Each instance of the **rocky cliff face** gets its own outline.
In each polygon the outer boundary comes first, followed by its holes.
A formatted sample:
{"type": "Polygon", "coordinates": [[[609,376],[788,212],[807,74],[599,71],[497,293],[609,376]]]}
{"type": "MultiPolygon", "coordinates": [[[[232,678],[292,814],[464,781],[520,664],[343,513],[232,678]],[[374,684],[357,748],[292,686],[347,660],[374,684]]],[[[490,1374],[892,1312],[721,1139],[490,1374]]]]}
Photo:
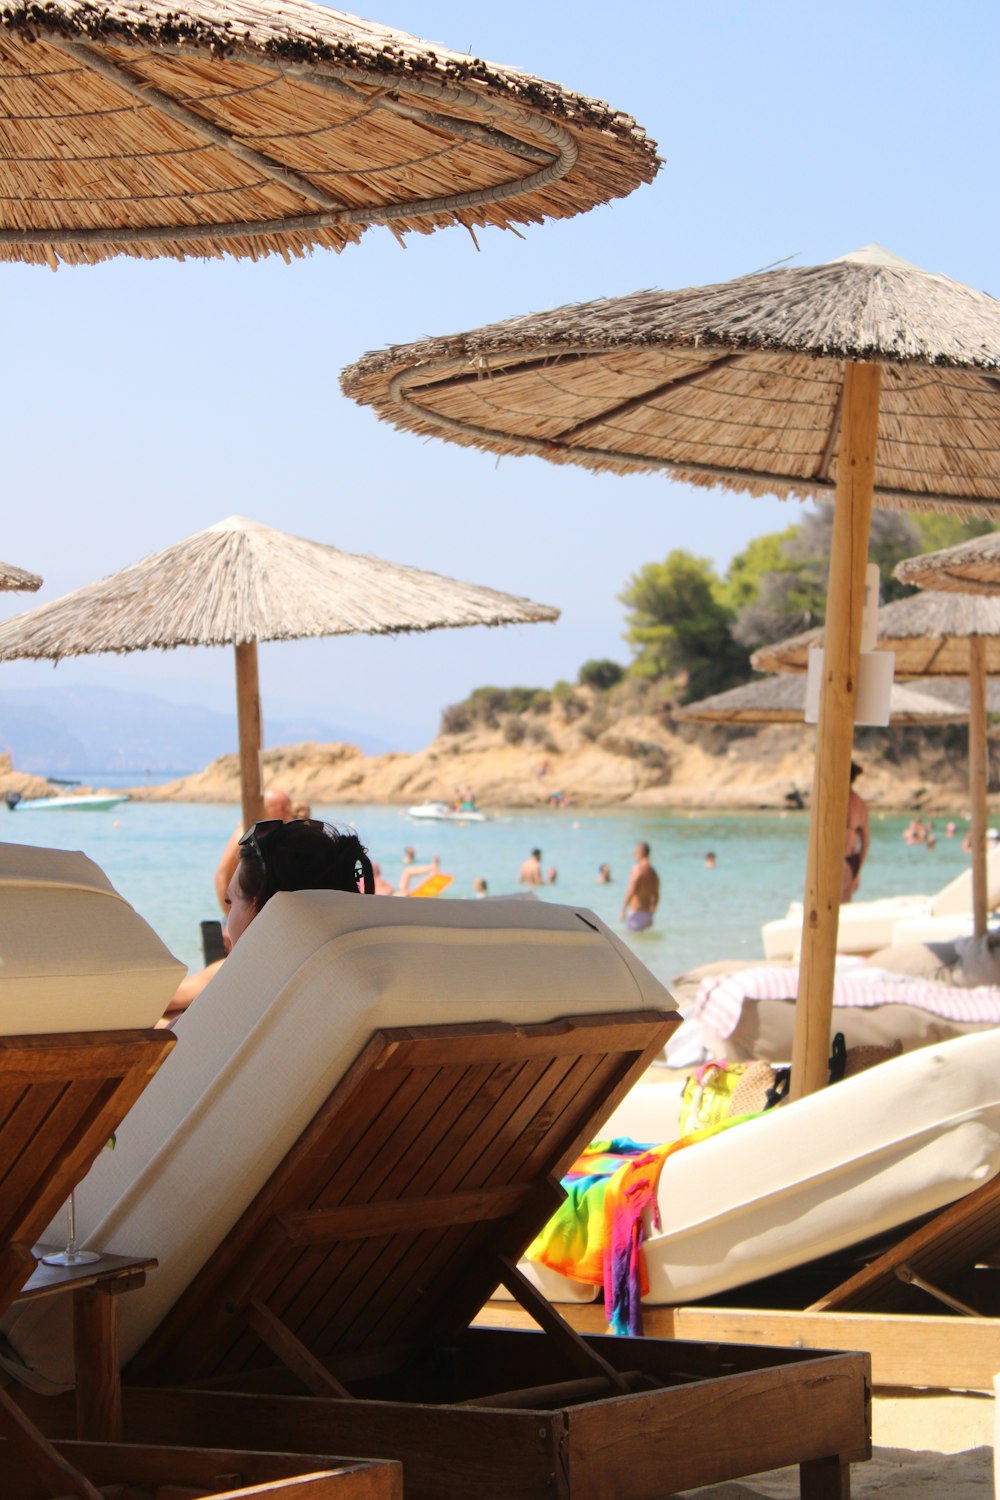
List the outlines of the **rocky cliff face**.
{"type": "MultiPolygon", "coordinates": [[[[601,695],[575,690],[572,712],[556,702],[547,712],[495,716],[494,723],[474,723],[456,733],[442,734],[421,752],[366,756],[351,744],[303,744],[264,752],[265,785],[282,786],[292,797],[318,803],[414,803],[426,800],[450,800],[470,789],[484,806],[538,806],[559,795],[581,806],[624,805],[687,808],[783,808],[793,797],[810,798],[815,730],[799,725],[775,725],[758,729],[681,725],[668,713],[616,712],[601,695]]],[[[866,769],[860,789],[872,804],[889,809],[959,809],[966,803],[967,765],[964,730],[890,730],[861,732],[856,753],[866,769]]],[[[196,775],[160,787],[135,789],[134,797],[150,800],[239,802],[237,757],[227,754],[196,775]]]]}

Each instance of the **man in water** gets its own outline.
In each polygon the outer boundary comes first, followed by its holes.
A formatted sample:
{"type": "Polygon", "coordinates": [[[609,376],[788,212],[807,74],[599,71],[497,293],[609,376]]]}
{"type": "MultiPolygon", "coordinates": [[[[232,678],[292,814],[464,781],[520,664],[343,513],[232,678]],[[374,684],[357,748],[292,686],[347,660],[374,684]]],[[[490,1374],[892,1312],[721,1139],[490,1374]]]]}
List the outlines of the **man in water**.
{"type": "Polygon", "coordinates": [[[659,876],[649,861],[650,847],[647,842],[638,842],[634,852],[635,861],[623,899],[621,918],[630,932],[639,932],[651,927],[659,898],[660,888],[659,876]]]}
{"type": "MultiPolygon", "coordinates": [[[[219,863],[215,876],[215,890],[220,907],[225,915],[228,911],[226,898],[229,885],[240,859],[240,840],[243,835],[243,827],[238,827],[230,837],[219,863]]],[[[279,819],[284,823],[291,821],[295,815],[291,799],[286,792],[277,788],[266,790],[263,798],[265,819],[279,819]]]]}
{"type": "Polygon", "coordinates": [[[533,849],[527,859],[522,863],[519,876],[520,883],[531,886],[539,886],[543,884],[544,880],[541,861],[542,857],[540,849],[533,849]]]}

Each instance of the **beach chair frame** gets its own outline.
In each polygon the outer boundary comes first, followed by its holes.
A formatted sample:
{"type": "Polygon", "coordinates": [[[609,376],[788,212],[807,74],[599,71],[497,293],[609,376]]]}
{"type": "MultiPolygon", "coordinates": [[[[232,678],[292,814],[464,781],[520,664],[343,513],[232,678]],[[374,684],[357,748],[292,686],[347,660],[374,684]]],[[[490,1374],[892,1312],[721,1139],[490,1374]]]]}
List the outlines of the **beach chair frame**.
{"type": "MultiPolygon", "coordinates": [[[[0,1291],[0,1315],[11,1306],[36,1267],[32,1246],[97,1158],[176,1041],[170,1033],[156,1030],[28,1035],[0,1037],[0,1291]]],[[[94,1500],[98,1491],[53,1451],[4,1390],[0,1392],[0,1431],[9,1446],[31,1464],[38,1479],[63,1486],[59,1492],[94,1500]]]]}
{"type": "Polygon", "coordinates": [[[353,1450],[403,1461],[407,1496],[422,1500],[546,1493],[569,1500],[651,1500],[669,1491],[792,1463],[801,1465],[805,1493],[818,1497],[849,1494],[848,1464],[870,1454],[867,1357],[581,1337],[516,1268],[517,1258],[563,1196],[558,1178],[663,1047],[678,1018],[646,1011],[633,1014],[587,1015],[527,1026],[492,1023],[387,1030],[375,1034],[292,1149],[126,1370],[125,1435],[145,1443],[246,1445],[257,1432],[287,1450],[353,1450]],[[501,1281],[542,1331],[496,1334],[468,1327],[478,1308],[501,1281]]]}
{"type": "MultiPolygon", "coordinates": [[[[0,1313],[21,1295],[36,1265],[32,1245],[104,1148],[176,1041],[168,1030],[0,1037],[0,1313]]],[[[204,1446],[196,1451],[139,1448],[119,1443],[51,1442],[17,1401],[0,1389],[0,1494],[27,1500],[58,1494],[82,1500],[102,1500],[97,1484],[171,1484],[212,1491],[222,1500],[230,1492],[302,1500],[400,1500],[402,1489],[398,1464],[336,1460],[329,1457],[222,1451],[204,1446]]],[[[114,1364],[117,1294],[141,1284],[150,1262],[127,1262],[121,1257],[105,1257],[93,1266],[62,1271],[39,1268],[37,1295],[73,1295],[78,1363],[77,1418],[81,1405],[118,1425],[121,1399],[114,1364]]]]}

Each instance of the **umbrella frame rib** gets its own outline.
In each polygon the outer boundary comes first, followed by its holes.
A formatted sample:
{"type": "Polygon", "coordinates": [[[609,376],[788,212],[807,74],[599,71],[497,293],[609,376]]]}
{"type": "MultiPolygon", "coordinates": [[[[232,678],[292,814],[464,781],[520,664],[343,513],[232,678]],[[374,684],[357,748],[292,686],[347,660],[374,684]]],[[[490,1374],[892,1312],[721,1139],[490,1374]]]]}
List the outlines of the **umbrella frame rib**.
{"type": "MultiPolygon", "coordinates": [[[[336,225],[393,225],[393,221],[475,208],[527,195],[566,176],[577,162],[579,150],[571,132],[547,116],[495,98],[489,99],[490,117],[526,129],[552,146],[552,154],[508,135],[450,115],[424,116],[419,108],[399,104],[384,93],[366,93],[352,86],[358,75],[329,64],[319,68],[283,61],[241,47],[226,52],[227,59],[271,70],[276,76],[297,78],[341,97],[347,96],[462,137],[508,149],[514,144],[518,153],[538,166],[534,172],[487,187],[421,200],[359,208],[335,207],[316,213],[245,222],[93,228],[0,229],[0,245],[117,244],[258,235],[329,228],[336,225]]],[[[49,35],[45,41],[158,108],[165,99],[174,117],[228,151],[247,152],[255,167],[315,201],[326,196],[320,188],[239,143],[220,128],[158,90],[138,83],[125,68],[104,58],[91,44],[49,35]]],[[[409,75],[397,87],[439,103],[481,111],[484,99],[470,90],[409,75]]],[[[189,60],[191,48],[160,45],[157,52],[189,60]]]]}
{"type": "MultiPolygon", "coordinates": [[[[815,475],[797,477],[782,473],[647,456],[632,457],[615,451],[567,443],[561,438],[542,440],[518,435],[515,440],[505,432],[459,421],[417,403],[408,387],[414,372],[403,370],[389,382],[389,395],[410,415],[455,436],[478,441],[495,451],[497,442],[515,442],[518,453],[533,454],[550,460],[562,450],[572,459],[591,459],[621,471],[666,472],[683,480],[692,476],[725,481],[746,481],[753,484],[774,486],[820,497],[836,498],[837,484],[826,476],[838,433],[831,433],[830,445],[815,475]]],[[[917,510],[945,511],[955,514],[1000,513],[997,502],[875,486],[872,499],[882,505],[917,510]]],[[[621,352],[610,344],[605,348],[596,347],[561,351],[577,358],[621,352]]],[[[843,419],[838,407],[834,424],[843,419]]],[[[881,369],[881,364],[874,361],[868,367],[881,369]]],[[[504,374],[502,366],[493,371],[488,373],[504,374]]],[[[737,351],[733,359],[750,350],[737,351]]],[[[581,430],[592,423],[580,423],[581,430]]]]}
{"type": "Polygon", "coordinates": [[[193,109],[136,76],[125,66],[102,56],[94,45],[61,38],[52,38],[51,45],[124,90],[265,175],[328,211],[339,212],[347,206],[300,174],[237,140],[231,133],[200,115],[193,109]]]}

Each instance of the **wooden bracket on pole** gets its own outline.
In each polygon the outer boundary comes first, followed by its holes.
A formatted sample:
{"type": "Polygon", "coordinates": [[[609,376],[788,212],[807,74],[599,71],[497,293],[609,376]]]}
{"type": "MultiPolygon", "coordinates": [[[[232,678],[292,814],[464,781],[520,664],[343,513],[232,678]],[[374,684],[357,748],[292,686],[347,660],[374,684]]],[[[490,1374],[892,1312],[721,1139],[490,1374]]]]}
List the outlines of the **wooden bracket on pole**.
{"type": "Polygon", "coordinates": [[[243,828],[247,829],[264,816],[261,755],[263,737],[256,641],[235,645],[240,776],[243,828]]]}
{"type": "Polygon", "coordinates": [[[845,363],[842,403],[842,426],[837,460],[836,493],[825,628],[823,675],[810,822],[799,983],[790,1097],[799,1098],[824,1086],[827,1079],[839,910],[844,864],[845,841],[870,523],[873,503],[881,366],[845,363]]]}

